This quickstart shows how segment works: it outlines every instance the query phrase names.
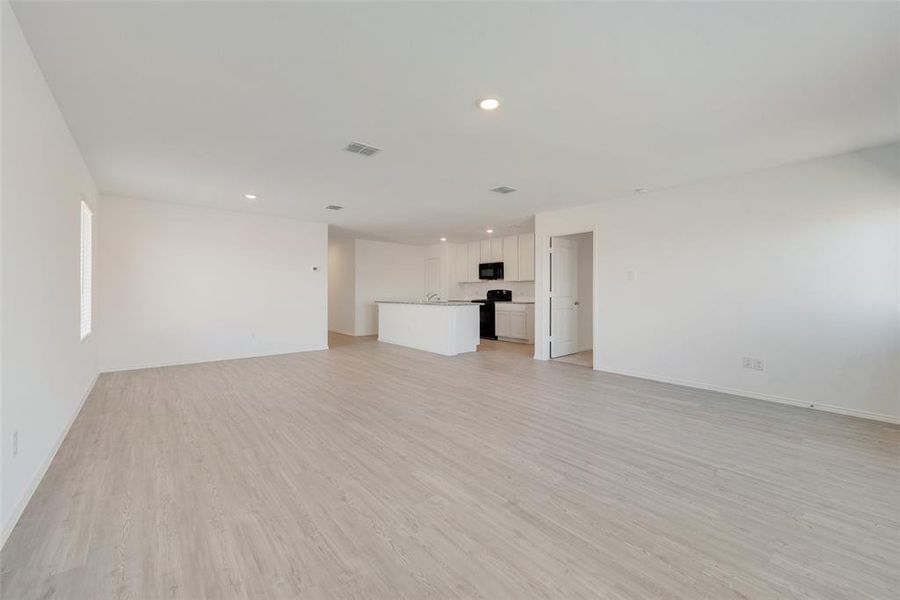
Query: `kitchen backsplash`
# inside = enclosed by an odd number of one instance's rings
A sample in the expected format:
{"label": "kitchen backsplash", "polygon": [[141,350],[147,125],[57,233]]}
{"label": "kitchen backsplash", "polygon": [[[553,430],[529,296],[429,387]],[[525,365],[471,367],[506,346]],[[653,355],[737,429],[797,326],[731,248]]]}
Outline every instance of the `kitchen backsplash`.
{"label": "kitchen backsplash", "polygon": [[485,298],[487,290],[496,289],[508,289],[512,291],[513,300],[524,299],[534,299],[534,282],[507,282],[500,280],[496,281],[490,281],[459,284],[464,293],[464,299],[468,299]]}

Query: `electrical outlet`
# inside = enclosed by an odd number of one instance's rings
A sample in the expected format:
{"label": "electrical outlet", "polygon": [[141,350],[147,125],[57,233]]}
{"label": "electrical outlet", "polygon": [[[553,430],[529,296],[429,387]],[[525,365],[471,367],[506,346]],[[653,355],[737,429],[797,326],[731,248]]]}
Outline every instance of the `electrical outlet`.
{"label": "electrical outlet", "polygon": [[763,360],[761,359],[754,359],[753,362],[753,369],[759,371],[763,371],[765,366]]}
{"label": "electrical outlet", "polygon": [[12,433],[12,453],[13,457],[17,456],[18,452],[18,432],[17,430]]}
{"label": "electrical outlet", "polygon": [[753,359],[749,357],[743,357],[742,360],[742,364],[743,368],[748,369],[752,369],[753,367]]}

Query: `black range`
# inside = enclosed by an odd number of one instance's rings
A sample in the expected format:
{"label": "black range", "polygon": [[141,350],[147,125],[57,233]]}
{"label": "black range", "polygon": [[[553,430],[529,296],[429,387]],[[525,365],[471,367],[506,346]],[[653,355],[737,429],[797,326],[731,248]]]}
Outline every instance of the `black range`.
{"label": "black range", "polygon": [[512,294],[511,290],[506,290],[499,289],[495,290],[487,290],[486,299],[472,300],[472,303],[480,303],[480,337],[484,339],[496,340],[497,338],[495,331],[495,302],[508,302],[512,300]]}

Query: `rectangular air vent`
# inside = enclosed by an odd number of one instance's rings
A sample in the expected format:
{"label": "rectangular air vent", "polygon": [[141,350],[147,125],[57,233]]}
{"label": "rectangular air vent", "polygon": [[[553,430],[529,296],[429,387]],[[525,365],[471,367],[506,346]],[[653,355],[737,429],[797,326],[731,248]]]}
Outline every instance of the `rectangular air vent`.
{"label": "rectangular air vent", "polygon": [[517,191],[517,189],[512,187],[506,186],[497,186],[499,187],[492,188],[491,191],[502,194],[506,194],[511,193]]}
{"label": "rectangular air vent", "polygon": [[343,207],[338,205],[327,205],[324,209],[337,211],[343,209]]}
{"label": "rectangular air vent", "polygon": [[381,149],[376,147],[359,142],[353,141],[344,149],[350,152],[360,154],[366,156],[372,156],[381,151]]}

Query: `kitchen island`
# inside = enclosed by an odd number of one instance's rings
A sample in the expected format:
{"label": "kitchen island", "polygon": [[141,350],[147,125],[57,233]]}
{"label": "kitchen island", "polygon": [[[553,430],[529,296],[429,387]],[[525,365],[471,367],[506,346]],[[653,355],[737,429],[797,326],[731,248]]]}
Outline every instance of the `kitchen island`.
{"label": "kitchen island", "polygon": [[479,305],[467,302],[445,302],[389,301],[377,301],[378,308],[378,341],[395,344],[448,356],[475,351],[480,340],[479,333]]}

